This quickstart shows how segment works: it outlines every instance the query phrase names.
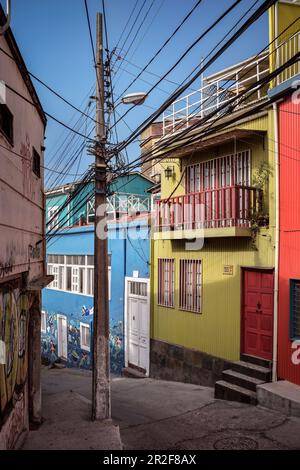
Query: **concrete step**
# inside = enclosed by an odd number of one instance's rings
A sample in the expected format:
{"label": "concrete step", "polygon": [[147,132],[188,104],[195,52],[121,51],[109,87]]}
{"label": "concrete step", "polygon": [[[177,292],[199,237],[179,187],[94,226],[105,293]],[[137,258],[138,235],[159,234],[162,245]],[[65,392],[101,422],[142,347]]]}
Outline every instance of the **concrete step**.
{"label": "concrete step", "polygon": [[250,355],[246,354],[241,354],[241,361],[248,362],[267,368],[271,369],[272,367],[272,361],[264,359]]}
{"label": "concrete step", "polygon": [[257,385],[261,385],[265,382],[261,380],[254,377],[252,377],[230,369],[229,369],[222,372],[222,379],[227,382],[233,384],[237,385],[244,388],[254,392],[256,392],[256,389]]}
{"label": "concrete step", "polygon": [[141,379],[146,378],[146,374],[136,369],[129,367],[127,367],[122,369],[122,376],[125,377],[130,378]]}
{"label": "concrete step", "polygon": [[235,371],[248,376],[256,378],[264,382],[269,382],[271,379],[271,369],[269,368],[264,367],[248,362],[242,361],[239,361],[232,363],[231,368]]}
{"label": "concrete step", "polygon": [[220,380],[215,383],[215,398],[231,401],[236,401],[241,403],[245,403],[255,405],[257,404],[257,398],[256,393],[252,391],[238,385],[230,383]]}

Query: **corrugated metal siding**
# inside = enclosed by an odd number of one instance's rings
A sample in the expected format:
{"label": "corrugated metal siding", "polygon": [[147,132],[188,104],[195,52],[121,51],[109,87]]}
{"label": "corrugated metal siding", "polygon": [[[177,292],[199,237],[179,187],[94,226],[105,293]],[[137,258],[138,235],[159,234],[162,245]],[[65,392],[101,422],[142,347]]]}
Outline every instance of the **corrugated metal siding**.
{"label": "corrugated metal siding", "polygon": [[[238,360],[240,353],[240,334],[241,266],[273,267],[274,263],[274,251],[271,247],[269,238],[265,236],[258,236],[258,250],[252,247],[250,240],[228,239],[211,239],[206,241],[204,248],[200,251],[185,251],[185,241],[154,241],[153,256],[153,268],[154,276],[157,280],[157,258],[162,257],[175,258],[175,308],[166,308],[158,306],[156,301],[157,291],[157,282],[152,282],[153,294],[153,312],[152,337],[175,344],[202,351],[220,357],[231,360]],[[202,314],[197,314],[179,310],[179,259],[202,259]],[[223,275],[224,265],[233,265],[233,275]]]}
{"label": "corrugated metal siding", "polygon": [[[180,240],[175,241],[161,240],[152,241],[151,250],[151,337],[160,340],[205,352],[209,354],[231,360],[238,360],[240,356],[241,280],[241,266],[262,267],[274,267],[274,179],[271,174],[269,182],[264,192],[265,210],[270,216],[270,228],[261,230],[257,238],[257,248],[253,247],[249,239],[228,238],[210,239],[206,240],[203,250],[197,251],[186,251],[185,242]],[[202,161],[210,160],[216,157],[250,149],[251,153],[251,176],[258,169],[262,161],[267,161],[274,169],[274,154],[273,114],[271,110],[268,114],[238,126],[242,128],[269,132],[264,138],[259,135],[245,141],[238,140],[229,144],[225,144],[216,149],[194,154],[182,160],[182,170],[186,164],[196,164]],[[202,259],[202,299],[201,314],[179,310],[179,259]],[[157,258],[175,258],[175,308],[168,308],[157,305],[157,277],[158,269]],[[162,173],[162,198],[168,198],[181,177],[180,163],[176,162],[174,166],[176,177],[167,181]],[[224,275],[223,270],[225,265],[233,265],[233,275]],[[177,190],[176,194],[184,194],[184,182]]]}
{"label": "corrugated metal siding", "polygon": [[279,377],[300,385],[300,365],[293,365],[291,357],[294,350],[291,347],[292,343],[289,337],[290,315],[289,288],[289,279],[300,279],[300,104],[294,104],[290,98],[279,105],[280,139],[280,257],[279,280],[279,326],[278,361],[278,373]]}

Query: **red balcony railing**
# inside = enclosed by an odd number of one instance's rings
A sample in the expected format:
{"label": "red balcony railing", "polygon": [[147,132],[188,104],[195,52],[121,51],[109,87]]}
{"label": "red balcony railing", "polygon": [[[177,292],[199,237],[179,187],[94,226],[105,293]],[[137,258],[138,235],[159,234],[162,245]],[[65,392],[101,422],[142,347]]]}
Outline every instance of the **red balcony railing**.
{"label": "red balcony railing", "polygon": [[165,230],[174,230],[208,228],[243,227],[250,227],[252,218],[261,211],[262,205],[262,191],[256,188],[247,186],[236,185],[216,189],[212,189],[196,193],[192,193],[184,195],[156,201],[156,230],[160,231]]}

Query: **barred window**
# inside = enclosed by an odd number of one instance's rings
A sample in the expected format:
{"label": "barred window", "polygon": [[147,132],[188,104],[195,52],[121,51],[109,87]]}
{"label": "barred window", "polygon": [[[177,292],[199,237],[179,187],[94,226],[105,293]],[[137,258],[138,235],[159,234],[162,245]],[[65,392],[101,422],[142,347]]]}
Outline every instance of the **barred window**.
{"label": "barred window", "polygon": [[192,193],[221,188],[228,186],[237,185],[250,186],[250,174],[251,168],[250,151],[246,150],[238,153],[220,157],[193,165],[189,165],[186,169],[186,179],[185,183],[186,187],[186,193]]}
{"label": "barred window", "polygon": [[179,297],[180,309],[197,313],[201,313],[202,291],[202,265],[201,260],[180,260],[180,286]]}
{"label": "barred window", "polygon": [[175,264],[174,259],[168,259],[162,258],[158,260],[158,304],[163,306],[170,307],[174,307],[175,278]]}
{"label": "barred window", "polygon": [[290,280],[290,334],[291,340],[300,339],[300,280]]}

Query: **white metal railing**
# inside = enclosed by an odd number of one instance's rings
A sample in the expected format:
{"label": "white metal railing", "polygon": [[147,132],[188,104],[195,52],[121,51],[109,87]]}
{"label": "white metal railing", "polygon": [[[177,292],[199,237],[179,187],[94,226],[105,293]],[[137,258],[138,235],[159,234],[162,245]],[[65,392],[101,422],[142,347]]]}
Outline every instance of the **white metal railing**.
{"label": "white metal railing", "polygon": [[[292,36],[284,41],[281,42],[277,48],[276,57],[276,63],[277,67],[282,65],[292,58],[296,54],[300,51],[300,33],[298,32]],[[300,61],[297,61],[292,65],[284,70],[281,74],[277,76],[277,80],[276,81],[278,85],[300,73]]]}
{"label": "white metal railing", "polygon": [[[185,96],[174,101],[170,107],[163,113],[163,135],[171,134],[189,127],[195,120],[200,119],[211,112],[223,106],[223,110],[226,111],[226,105],[233,97],[237,97],[251,85],[261,79],[269,73],[268,54],[260,55],[256,60],[239,64],[236,69],[232,68],[229,72],[225,70],[224,74],[220,74],[217,79],[203,78],[201,88]],[[252,102],[266,96],[267,91],[257,87],[257,92],[252,94],[249,98]],[[250,91],[255,92],[256,88]]]}
{"label": "white metal railing", "polygon": [[[107,197],[107,209],[106,207],[107,214],[117,214],[115,213],[131,214],[142,213],[151,211],[151,197],[148,195],[143,196],[138,194],[117,193]],[[92,221],[95,215],[95,202],[94,198],[88,202],[87,209],[87,217],[88,221]]]}

